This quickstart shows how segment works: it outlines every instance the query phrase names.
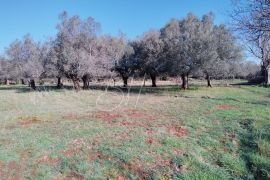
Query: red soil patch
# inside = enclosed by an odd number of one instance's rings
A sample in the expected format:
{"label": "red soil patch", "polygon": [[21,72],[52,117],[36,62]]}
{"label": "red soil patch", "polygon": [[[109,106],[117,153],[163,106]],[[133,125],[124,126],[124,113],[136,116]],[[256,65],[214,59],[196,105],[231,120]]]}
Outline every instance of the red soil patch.
{"label": "red soil patch", "polygon": [[128,117],[133,118],[142,118],[146,115],[145,114],[141,114],[143,113],[139,111],[134,109],[129,109],[131,110],[126,110],[126,114],[127,112]]}
{"label": "red soil patch", "polygon": [[216,109],[221,110],[228,110],[235,109],[235,107],[234,106],[226,105],[218,105],[217,107],[216,105]]}
{"label": "red soil patch", "polygon": [[47,155],[43,156],[39,158],[35,161],[36,163],[34,168],[32,169],[31,174],[32,178],[34,179],[36,176],[36,171],[39,165],[42,164],[55,165],[60,163],[61,159],[59,158],[52,158]]}
{"label": "red soil patch", "polygon": [[71,172],[63,179],[68,180],[72,180],[76,179],[77,180],[81,180],[85,179],[84,176],[81,175],[75,172]]}
{"label": "red soil patch", "polygon": [[[155,156],[156,161],[151,167],[151,169],[159,169],[161,167],[169,167],[175,171],[182,173],[186,172],[186,166],[184,165],[178,165],[173,162],[172,159],[163,159],[162,155],[160,154],[154,154],[154,158]],[[177,148],[177,152],[173,154],[178,155],[183,155],[183,151],[182,151],[178,149]],[[170,179],[171,179],[171,174],[163,174]]]}
{"label": "red soil patch", "polygon": [[24,160],[27,160],[30,156],[33,150],[34,149],[32,149],[28,148],[30,149],[25,149],[19,152],[20,158],[20,162],[22,162],[22,163],[26,161]]}
{"label": "red soil patch", "polygon": [[182,127],[169,127],[168,130],[169,134],[170,134],[174,135],[178,137],[183,137],[187,136],[188,132],[187,129],[186,129]]}
{"label": "red soil patch", "polygon": [[0,177],[3,177],[4,175],[4,165],[2,161],[0,161]]}
{"label": "red soil patch", "polygon": [[147,138],[145,141],[145,143],[150,145],[154,143],[154,139],[152,138]]}
{"label": "red soil patch", "polygon": [[15,123],[17,124],[6,125],[5,128],[6,129],[13,129],[21,126],[24,127],[28,127],[36,124],[40,124],[45,122],[47,122],[37,117],[33,116],[34,117],[19,118],[19,122]]}
{"label": "red soil patch", "polygon": [[87,154],[86,157],[86,159],[90,162],[96,159],[97,159],[98,156],[95,154]]}
{"label": "red soil patch", "polygon": [[149,177],[149,175],[145,170],[143,164],[137,159],[132,160],[131,162],[127,163],[123,163],[121,166],[125,169],[129,171],[134,173],[137,177],[135,178],[140,179],[147,179],[145,178]]}
{"label": "red soil patch", "polygon": [[52,158],[46,155],[36,160],[36,163],[39,164],[44,164],[42,163],[47,164],[58,164],[60,162],[60,158]]}
{"label": "red soil patch", "polygon": [[184,151],[183,151],[180,149],[178,149],[174,148],[173,151],[174,155],[180,156],[181,154],[181,156],[184,155]]}
{"label": "red soil patch", "polygon": [[110,160],[111,162],[112,158],[112,157],[105,155],[101,152],[97,152],[96,154],[97,158],[105,160]]}
{"label": "red soil patch", "polygon": [[81,139],[75,139],[69,143],[72,145],[78,145],[76,146],[81,145],[85,145],[85,142]]}
{"label": "red soil patch", "polygon": [[123,141],[129,140],[130,138],[130,134],[126,132],[119,132],[121,133],[116,133],[113,135],[114,139],[114,140],[122,142]]}
{"label": "red soil patch", "polygon": [[45,122],[43,121],[37,117],[29,117],[27,118],[21,118],[21,121],[18,123],[22,126],[30,126],[34,124],[39,124]]}
{"label": "red soil patch", "polygon": [[81,150],[82,152],[82,147],[77,147],[75,148],[69,148],[61,151],[61,153],[67,157],[72,157],[76,154],[78,154]]}
{"label": "red soil patch", "polygon": [[64,120],[78,120],[79,118],[79,116],[75,114],[69,114],[62,117]]}
{"label": "red soil patch", "polygon": [[59,152],[62,154],[66,156],[67,157],[72,157],[76,154],[78,154],[81,150],[82,152],[83,147],[85,144],[85,142],[81,139],[76,139],[72,140],[69,144],[70,144],[70,147],[65,149]]}
{"label": "red soil patch", "polygon": [[124,126],[137,127],[141,127],[148,128],[149,126],[147,123],[143,122],[132,122],[124,121],[120,123],[122,124],[120,125]]}
{"label": "red soil patch", "polygon": [[105,111],[98,111],[88,115],[83,115],[69,114],[62,117],[63,119],[68,120],[75,120],[88,119],[92,119],[94,118],[104,120],[102,121],[112,122],[112,121],[122,117],[122,116],[118,114],[112,113]]}
{"label": "red soil patch", "polygon": [[85,178],[81,175],[73,171],[71,171],[66,175],[62,174],[52,178],[52,180],[84,180]]}
{"label": "red soil patch", "polygon": [[103,154],[102,152],[98,151],[99,152],[86,154],[86,157],[88,161],[92,161],[98,159],[107,160],[111,161],[112,159],[112,157],[108,156]]}
{"label": "red soil patch", "polygon": [[[150,111],[133,109],[124,109],[118,112],[100,111],[99,111],[92,113],[88,115],[83,115],[69,114],[62,117],[65,120],[71,120],[90,119],[98,119],[111,123],[115,120],[125,117],[130,120],[131,119],[147,120],[150,121],[155,120],[156,118],[154,115],[150,114]],[[122,122],[121,125],[126,126],[141,126],[145,127],[148,125],[128,122],[124,121],[126,122]]]}
{"label": "red soil patch", "polygon": [[128,118],[135,119],[153,120],[157,119],[152,115],[148,113],[150,112],[145,110],[129,109],[124,109],[123,112],[126,113]]}
{"label": "red soil patch", "polygon": [[155,132],[152,130],[147,129],[146,133],[148,134],[146,135],[153,135]]}
{"label": "red soil patch", "polygon": [[96,112],[93,116],[95,118],[97,118],[108,122],[112,122],[112,121],[122,117],[121,115],[117,114],[104,111],[98,111],[100,112]]}
{"label": "red soil patch", "polygon": [[12,161],[13,162],[10,162],[6,165],[4,165],[1,161],[0,164],[0,179],[21,180],[22,174],[20,166],[16,163]]}

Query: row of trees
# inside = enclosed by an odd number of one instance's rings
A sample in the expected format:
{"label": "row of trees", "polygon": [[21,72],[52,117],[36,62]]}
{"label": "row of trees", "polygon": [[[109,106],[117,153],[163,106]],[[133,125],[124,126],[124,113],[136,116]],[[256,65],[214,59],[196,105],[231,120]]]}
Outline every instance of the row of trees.
{"label": "row of trees", "polygon": [[200,76],[204,75],[206,77],[208,86],[211,86],[210,77],[221,78],[235,76],[239,73],[239,68],[241,68],[242,55],[242,51],[231,31],[224,25],[214,25],[213,14],[209,13],[199,18],[190,13],[184,19],[172,19],[163,27],[159,30],[152,29],[145,33],[141,36],[134,40],[128,41],[122,33],[117,37],[100,34],[100,24],[90,17],[84,20],[77,16],[69,17],[65,11],[59,17],[58,31],[56,37],[52,38],[45,42],[36,42],[28,35],[24,36],[22,40],[16,40],[7,48],[5,56],[7,61],[0,63],[0,76],[5,79],[21,79],[22,83],[28,78],[32,88],[36,90],[35,80],[45,78],[58,78],[57,85],[60,89],[62,85],[61,80],[64,77],[70,79],[73,83],[76,90],[80,89],[80,80],[83,81],[84,88],[88,88],[91,79],[101,79],[110,78],[114,79],[119,76],[123,79],[124,86],[127,86],[128,78],[136,74],[137,75],[151,78],[153,87],[156,87],[156,80],[158,76],[169,76],[181,78],[182,88],[186,89],[188,86],[188,77],[192,75]]}

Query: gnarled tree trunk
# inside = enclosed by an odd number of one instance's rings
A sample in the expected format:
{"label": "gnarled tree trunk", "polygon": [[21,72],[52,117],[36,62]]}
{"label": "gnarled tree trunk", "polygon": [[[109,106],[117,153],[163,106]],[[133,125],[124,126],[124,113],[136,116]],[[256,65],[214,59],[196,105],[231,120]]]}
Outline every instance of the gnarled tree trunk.
{"label": "gnarled tree trunk", "polygon": [[74,77],[73,79],[72,77],[72,83],[73,81],[74,88],[76,91],[80,91],[81,87],[80,86],[79,78]]}
{"label": "gnarled tree trunk", "polygon": [[25,83],[24,79],[21,79],[21,84],[24,85],[25,85]]}
{"label": "gnarled tree trunk", "polygon": [[181,88],[185,90],[188,88],[188,76],[186,74],[182,74],[181,76],[182,84]]}
{"label": "gnarled tree trunk", "polygon": [[59,89],[63,88],[62,78],[61,77],[57,77],[57,88]]}
{"label": "gnarled tree trunk", "polygon": [[206,77],[207,83],[207,87],[212,87],[211,83],[211,79],[209,74],[206,72]]}
{"label": "gnarled tree trunk", "polygon": [[90,78],[91,80],[90,74],[86,74],[82,77],[83,85],[83,89],[89,89],[90,83]]}
{"label": "gnarled tree trunk", "polygon": [[8,79],[6,78],[4,82],[5,85],[9,85],[10,83]]}
{"label": "gnarled tree trunk", "polygon": [[124,87],[127,87],[128,85],[128,77],[126,76],[122,76],[123,81],[124,85]]}
{"label": "gnarled tree trunk", "polygon": [[264,74],[265,78],[264,76],[265,82],[265,84],[268,86],[270,86],[270,64],[269,66],[265,68],[265,76]]}
{"label": "gnarled tree trunk", "polygon": [[145,87],[146,83],[146,75],[145,73],[143,80],[143,87]]}
{"label": "gnarled tree trunk", "polygon": [[35,81],[34,79],[31,79],[29,84],[31,88],[31,89],[36,90],[36,86]]}
{"label": "gnarled tree trunk", "polygon": [[152,87],[157,87],[156,82],[156,75],[155,74],[151,74],[150,76],[152,81]]}

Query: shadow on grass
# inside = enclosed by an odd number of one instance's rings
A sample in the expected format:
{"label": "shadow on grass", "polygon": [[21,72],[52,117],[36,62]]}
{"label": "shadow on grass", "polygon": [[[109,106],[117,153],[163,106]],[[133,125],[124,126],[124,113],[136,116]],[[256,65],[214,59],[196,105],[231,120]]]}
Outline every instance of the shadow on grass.
{"label": "shadow on grass", "polygon": [[26,86],[19,86],[15,85],[11,85],[9,86],[0,86],[0,91],[11,91],[22,92],[26,92],[30,91],[30,88]]}
{"label": "shadow on grass", "polygon": [[[146,87],[138,86],[131,86],[127,87],[117,86],[97,85],[89,85],[91,86],[87,89],[83,89],[84,91],[91,90],[97,90],[113,92],[119,92],[139,94],[160,94],[164,92],[176,92],[181,91],[180,87],[176,85],[162,85],[157,87],[145,86]],[[64,86],[64,87],[60,89],[55,86],[51,86],[49,85],[47,86],[37,86],[37,88],[36,92],[47,92],[51,91],[58,92],[62,92],[67,90],[69,91],[74,90],[73,86]],[[12,90],[17,92],[15,93],[25,93],[34,92],[30,87],[26,86],[19,86],[13,85],[15,86],[0,86],[0,91],[5,90],[5,91]],[[189,91],[199,90],[199,86],[198,86],[193,85],[188,88]]]}
{"label": "shadow on grass", "polygon": [[236,86],[255,86],[260,84],[256,83],[247,81],[246,82],[232,83],[229,85]]}
{"label": "shadow on grass", "polygon": [[[34,92],[30,87],[21,85],[22,86],[15,85],[11,85],[9,86],[0,86],[0,91],[15,91],[17,93],[25,93]],[[59,91],[59,93],[62,89],[59,89],[55,86],[37,86],[37,88],[36,92],[53,91]],[[74,88],[71,86],[64,86],[63,89],[68,90],[72,90]]]}

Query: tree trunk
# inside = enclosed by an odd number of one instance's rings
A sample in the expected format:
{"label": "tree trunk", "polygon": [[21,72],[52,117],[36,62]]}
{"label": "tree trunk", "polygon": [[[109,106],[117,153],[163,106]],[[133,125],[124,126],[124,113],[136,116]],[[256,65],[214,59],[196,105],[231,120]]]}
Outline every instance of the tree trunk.
{"label": "tree trunk", "polygon": [[143,83],[143,87],[145,87],[146,79],[146,73],[144,76]]}
{"label": "tree trunk", "polygon": [[62,78],[60,77],[58,77],[57,80],[57,88],[59,89],[63,88]]}
{"label": "tree trunk", "polygon": [[83,82],[83,89],[89,89],[90,83],[89,85],[90,79],[90,75],[89,74],[85,74],[82,78]]}
{"label": "tree trunk", "polygon": [[10,83],[8,79],[5,79],[5,80],[4,84],[6,85],[10,85],[8,84]]}
{"label": "tree trunk", "polygon": [[186,87],[188,88],[189,80],[189,73],[187,73],[186,76],[186,85],[187,83]]}
{"label": "tree trunk", "polygon": [[157,87],[156,82],[156,75],[152,75],[154,74],[150,75],[152,82],[152,87]]}
{"label": "tree trunk", "polygon": [[210,79],[211,80],[209,75],[210,74],[206,73],[207,87],[212,87],[211,83]]}
{"label": "tree trunk", "polygon": [[270,86],[270,64],[268,67],[264,65],[263,67],[264,75],[264,81],[266,86]]}
{"label": "tree trunk", "polygon": [[33,79],[30,80],[30,85],[31,89],[36,90],[35,80]]}
{"label": "tree trunk", "polygon": [[182,84],[181,88],[185,90],[188,88],[188,78],[186,74],[182,74],[181,76]]}
{"label": "tree trunk", "polygon": [[127,87],[128,85],[128,77],[122,76],[123,81],[124,85],[124,87]]}
{"label": "tree trunk", "polygon": [[73,78],[72,80],[74,85],[74,89],[77,91],[80,91],[81,87],[80,86],[79,79],[77,78]]}
{"label": "tree trunk", "polygon": [[24,85],[25,85],[25,83],[24,79],[21,79],[21,84]]}
{"label": "tree trunk", "polygon": [[87,79],[82,79],[83,81],[83,89],[88,89],[89,88],[88,84],[89,84]]}

